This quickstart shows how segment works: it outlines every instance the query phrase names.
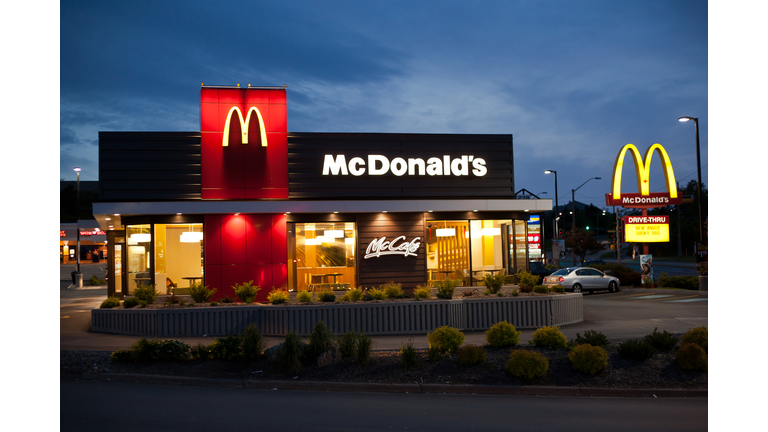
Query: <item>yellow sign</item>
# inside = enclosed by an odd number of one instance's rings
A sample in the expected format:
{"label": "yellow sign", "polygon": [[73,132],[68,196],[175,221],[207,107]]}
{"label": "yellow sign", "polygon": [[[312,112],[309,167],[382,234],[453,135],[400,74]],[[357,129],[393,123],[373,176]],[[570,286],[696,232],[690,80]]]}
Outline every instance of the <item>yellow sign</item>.
{"label": "yellow sign", "polygon": [[627,224],[625,227],[625,242],[632,242],[645,243],[656,242],[669,242],[669,224]]}
{"label": "yellow sign", "polygon": [[[651,146],[646,152],[645,157],[642,157],[638,149],[632,144],[625,145],[618,154],[615,163],[613,172],[611,193],[606,195],[606,204],[611,205],[618,205],[626,207],[634,207],[638,208],[663,206],[680,203],[674,174],[670,159],[664,147],[657,143]],[[621,194],[621,180],[624,158],[628,150],[634,161],[639,194]],[[650,169],[652,157],[654,150],[658,153],[661,160],[664,173],[667,193],[650,193],[649,184]]]}
{"label": "yellow sign", "polygon": [[241,126],[242,140],[242,144],[248,144],[248,132],[251,116],[255,111],[259,122],[259,127],[262,145],[262,146],[267,147],[267,141],[265,128],[262,116],[257,108],[252,106],[248,111],[247,116],[244,121],[241,111],[238,107],[232,107],[227,115],[224,127],[222,145],[228,147],[230,124],[232,116],[236,111]]}

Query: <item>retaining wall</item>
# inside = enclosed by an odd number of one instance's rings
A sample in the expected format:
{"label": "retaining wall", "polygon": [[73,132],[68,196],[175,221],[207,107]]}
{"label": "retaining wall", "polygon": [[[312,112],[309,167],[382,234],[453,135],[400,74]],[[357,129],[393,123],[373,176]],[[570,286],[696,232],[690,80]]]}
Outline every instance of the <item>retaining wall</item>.
{"label": "retaining wall", "polygon": [[265,305],[168,309],[92,309],[92,332],[168,338],[172,337],[217,336],[238,334],[250,323],[256,324],[265,336],[281,336],[291,331],[308,336],[318,321],[323,320],[334,333],[340,334],[351,330],[371,335],[408,334],[425,334],[445,325],[464,331],[486,330],[496,323],[505,320],[519,329],[528,329],[546,326],[559,326],[583,321],[582,294],[566,294],[554,296],[515,297],[374,303],[280,306]]}

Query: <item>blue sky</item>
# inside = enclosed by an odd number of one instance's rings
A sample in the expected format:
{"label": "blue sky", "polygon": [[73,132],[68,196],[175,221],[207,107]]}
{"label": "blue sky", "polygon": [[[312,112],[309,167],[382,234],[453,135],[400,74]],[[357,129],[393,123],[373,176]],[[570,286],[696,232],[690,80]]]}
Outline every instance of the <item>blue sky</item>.
{"label": "blue sky", "polygon": [[[706,2],[527,1],[523,2],[381,1],[351,2],[145,2],[81,1],[61,3],[60,78],[60,178],[74,179],[73,166],[82,166],[82,180],[98,179],[98,131],[199,131],[199,84],[288,85],[288,131],[297,132],[513,133],[516,189],[524,188],[554,200],[554,179],[543,170],[558,170],[559,203],[569,202],[572,190],[591,177],[599,177],[578,190],[576,200],[603,206],[616,154],[623,144],[634,143],[642,152],[655,142],[666,146],[680,184],[696,178],[694,125],[678,123],[680,115],[700,118],[703,182],[708,185],[708,35]],[[664,191],[659,161],[652,167],[652,191]],[[634,173],[625,171],[623,191],[635,191]]]}

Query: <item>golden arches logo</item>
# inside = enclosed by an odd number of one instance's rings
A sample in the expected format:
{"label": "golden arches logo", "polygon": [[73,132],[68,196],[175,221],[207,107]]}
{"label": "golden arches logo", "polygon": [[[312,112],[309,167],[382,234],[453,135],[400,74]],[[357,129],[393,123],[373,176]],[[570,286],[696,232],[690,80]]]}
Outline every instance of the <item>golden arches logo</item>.
{"label": "golden arches logo", "polygon": [[227,115],[223,133],[222,146],[228,146],[229,140],[229,134],[231,119],[234,113],[236,112],[241,126],[242,140],[242,144],[248,144],[248,132],[251,116],[255,112],[258,119],[261,142],[263,147],[267,147],[267,141],[265,128],[262,116],[260,112],[257,108],[252,106],[248,110],[246,119],[244,119],[239,107],[232,107]]}
{"label": "golden arches logo", "polygon": [[658,143],[653,145],[647,150],[644,159],[641,155],[638,149],[632,144],[625,145],[618,154],[615,164],[612,181],[612,189],[611,194],[613,199],[618,200],[621,198],[621,179],[624,157],[627,151],[633,156],[637,178],[638,188],[640,195],[646,196],[650,195],[649,186],[649,180],[651,161],[654,150],[659,154],[664,172],[667,191],[671,198],[677,198],[677,190],[675,178],[670,159],[665,149]]}

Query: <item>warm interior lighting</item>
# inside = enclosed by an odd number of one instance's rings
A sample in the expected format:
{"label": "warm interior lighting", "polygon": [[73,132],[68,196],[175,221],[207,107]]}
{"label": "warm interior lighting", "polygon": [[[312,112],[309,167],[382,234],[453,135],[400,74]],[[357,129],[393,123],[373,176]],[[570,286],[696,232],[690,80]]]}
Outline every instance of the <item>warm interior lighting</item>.
{"label": "warm interior lighting", "polygon": [[325,236],[318,236],[314,239],[319,243],[330,243],[335,241],[334,238],[329,237]]}
{"label": "warm interior lighting", "polygon": [[145,233],[133,233],[135,234],[131,234],[130,239],[135,242],[138,243],[147,242],[151,241],[151,234]]}
{"label": "warm interior lighting", "polygon": [[488,228],[482,228],[481,232],[483,236],[497,236],[501,235],[501,229],[497,227],[496,228],[490,227]]}
{"label": "warm interior lighting", "polygon": [[345,244],[352,245],[355,243],[355,239],[353,238],[345,238]]}
{"label": "warm interior lighting", "polygon": [[318,244],[317,239],[304,239],[304,241],[305,245],[309,246],[311,245],[313,246]]}
{"label": "warm interior lighting", "polygon": [[323,234],[325,237],[332,238],[343,238],[345,233],[341,230],[325,230]]}
{"label": "warm interior lighting", "polygon": [[455,236],[455,228],[441,228],[443,229],[438,228],[436,231],[436,236],[441,237],[446,237]]}

